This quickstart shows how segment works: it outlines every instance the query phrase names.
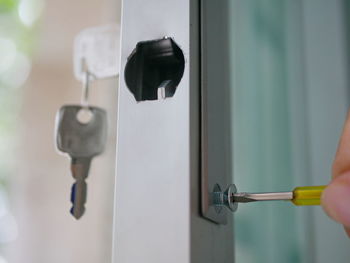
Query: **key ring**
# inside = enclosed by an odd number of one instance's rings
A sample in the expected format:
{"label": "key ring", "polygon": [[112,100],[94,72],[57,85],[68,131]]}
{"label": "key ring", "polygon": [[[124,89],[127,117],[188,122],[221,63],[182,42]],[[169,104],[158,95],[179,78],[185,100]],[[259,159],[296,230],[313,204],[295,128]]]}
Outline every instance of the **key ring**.
{"label": "key ring", "polygon": [[77,117],[78,121],[83,124],[85,124],[89,123],[93,116],[93,113],[90,111],[89,106],[89,92],[90,84],[91,80],[95,79],[88,69],[87,64],[85,58],[82,60],[82,64],[84,76],[82,79],[83,87],[81,101],[82,109],[78,112]]}
{"label": "key ring", "polygon": [[91,74],[88,68],[85,57],[82,61],[83,72],[84,76],[82,80],[83,86],[83,90],[81,99],[81,103],[84,108],[88,108],[89,104],[88,99],[89,101],[89,92],[90,84],[91,80],[95,79],[93,75],[94,74]]}
{"label": "key ring", "polygon": [[83,88],[82,92],[81,103],[84,108],[88,108],[89,102],[88,103],[89,97],[90,79],[90,75],[89,71],[85,71],[84,73],[83,84]]}

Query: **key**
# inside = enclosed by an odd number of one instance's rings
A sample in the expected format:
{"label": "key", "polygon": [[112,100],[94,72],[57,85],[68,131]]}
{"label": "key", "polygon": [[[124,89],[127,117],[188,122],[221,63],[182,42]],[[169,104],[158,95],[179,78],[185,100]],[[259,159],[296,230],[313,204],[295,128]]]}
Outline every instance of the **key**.
{"label": "key", "polygon": [[[72,206],[70,213],[77,219],[81,218],[85,211],[85,207],[87,192],[87,185],[85,181],[88,176],[92,158],[100,154],[104,151],[107,135],[107,120],[106,113],[103,109],[96,107],[91,107],[85,108],[79,105],[66,105],[61,108],[57,114],[56,129],[56,140],[58,150],[69,155],[71,159],[71,172],[75,181],[71,190],[71,198]],[[81,118],[85,116],[86,118]]]}

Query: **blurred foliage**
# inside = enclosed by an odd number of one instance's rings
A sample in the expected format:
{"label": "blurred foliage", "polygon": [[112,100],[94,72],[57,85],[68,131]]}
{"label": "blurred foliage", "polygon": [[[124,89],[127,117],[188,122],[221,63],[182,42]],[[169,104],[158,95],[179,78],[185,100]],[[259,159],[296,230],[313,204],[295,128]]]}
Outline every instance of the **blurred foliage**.
{"label": "blurred foliage", "polygon": [[16,0],[0,0],[0,14],[2,13],[6,13],[11,11],[16,10],[16,9],[18,5],[18,1]]}
{"label": "blurred foliage", "polygon": [[[19,116],[22,104],[22,96],[26,81],[29,75],[31,66],[30,57],[34,46],[35,32],[35,26],[38,18],[42,10],[37,8],[37,3],[43,0],[0,0],[0,146],[0,220],[4,220],[0,226],[0,233],[2,234],[0,240],[0,252],[5,247],[2,245],[12,241],[17,237],[16,222],[12,215],[9,203],[9,195],[12,188],[11,183],[17,172],[18,164],[16,154],[20,152],[19,146],[19,133],[21,121]],[[0,254],[0,263],[7,262]],[[5,221],[6,218],[11,221]]]}
{"label": "blurred foliage", "polygon": [[[30,66],[30,59],[35,43],[36,22],[32,25],[28,26],[23,19],[23,15],[31,15],[31,11],[35,10],[35,6],[36,2],[31,0],[0,0],[0,67],[0,96],[0,167],[0,186],[7,186],[10,177],[15,175],[15,170],[16,166],[15,155],[18,140],[17,136],[20,124],[19,119],[19,114],[21,107],[23,89],[25,86],[23,84],[29,74]],[[10,52],[8,51],[9,47],[10,43]]]}

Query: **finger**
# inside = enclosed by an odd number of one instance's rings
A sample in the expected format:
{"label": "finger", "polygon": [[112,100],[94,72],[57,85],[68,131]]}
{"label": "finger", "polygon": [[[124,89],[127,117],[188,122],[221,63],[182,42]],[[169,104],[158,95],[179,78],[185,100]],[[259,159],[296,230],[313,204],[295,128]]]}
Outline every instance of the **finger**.
{"label": "finger", "polygon": [[350,171],[334,178],[324,191],[322,195],[322,206],[327,214],[332,218],[342,224],[348,229],[350,229]]}
{"label": "finger", "polygon": [[[349,207],[350,197],[350,114],[348,113],[347,119],[344,125],[343,131],[340,139],[337,152],[333,163],[332,172],[332,176],[333,180],[327,187],[324,191],[322,197],[322,206],[325,211],[330,217],[344,225],[346,229],[350,229],[350,211]],[[350,231],[347,231],[348,235]]]}
{"label": "finger", "polygon": [[335,178],[343,174],[348,171],[350,171],[350,113],[349,111],[343,130],[342,135],[340,139],[337,152],[333,164],[332,173],[332,177]]}
{"label": "finger", "polygon": [[350,238],[350,228],[349,228],[345,226],[344,225],[344,229],[348,237]]}

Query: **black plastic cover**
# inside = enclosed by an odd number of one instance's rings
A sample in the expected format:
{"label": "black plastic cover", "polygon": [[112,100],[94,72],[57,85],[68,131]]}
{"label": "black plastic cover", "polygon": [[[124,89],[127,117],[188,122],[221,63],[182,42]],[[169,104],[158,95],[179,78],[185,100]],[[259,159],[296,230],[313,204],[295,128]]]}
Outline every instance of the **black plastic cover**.
{"label": "black plastic cover", "polygon": [[136,101],[153,100],[158,100],[158,88],[164,88],[164,97],[172,97],[175,93],[177,87],[183,75],[185,62],[183,52],[175,42],[170,38],[165,38],[163,39],[139,42],[129,58],[125,68],[125,79],[127,87],[133,94],[136,100]]}

